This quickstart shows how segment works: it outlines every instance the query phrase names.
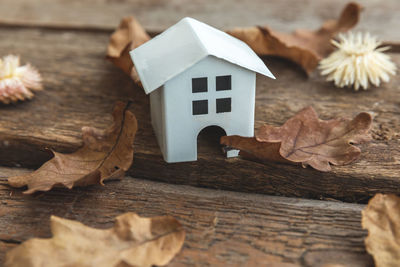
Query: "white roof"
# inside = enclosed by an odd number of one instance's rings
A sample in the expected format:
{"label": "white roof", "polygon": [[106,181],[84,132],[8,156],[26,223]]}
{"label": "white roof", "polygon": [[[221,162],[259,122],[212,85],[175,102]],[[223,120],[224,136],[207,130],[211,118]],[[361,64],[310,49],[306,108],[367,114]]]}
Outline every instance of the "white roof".
{"label": "white roof", "polygon": [[195,64],[204,58],[210,55],[220,58],[232,63],[274,79],[276,79],[263,62],[247,44],[223,32],[201,22],[191,18],[185,18],[154,38],[135,49],[129,52],[134,63],[145,91],[147,95],[161,86],[166,82]]}

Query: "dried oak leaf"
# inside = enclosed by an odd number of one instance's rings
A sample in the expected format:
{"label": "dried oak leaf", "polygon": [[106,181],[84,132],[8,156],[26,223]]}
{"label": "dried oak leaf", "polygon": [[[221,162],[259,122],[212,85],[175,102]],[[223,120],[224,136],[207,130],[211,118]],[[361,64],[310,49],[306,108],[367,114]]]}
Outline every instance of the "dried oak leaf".
{"label": "dried oak leaf", "polygon": [[114,179],[122,177],[132,164],[133,158],[133,142],[137,129],[137,122],[134,114],[129,111],[127,103],[118,102],[115,107],[113,113],[114,123],[107,130],[103,131],[89,127],[82,128],[83,136],[83,147],[75,152],[70,154],[63,154],[52,151],[54,155],[52,159],[45,163],[37,170],[29,174],[8,178],[8,183],[14,187],[19,187],[28,186],[28,190],[23,193],[30,194],[36,191],[47,191],[56,186],[64,186],[70,189],[75,186],[84,186],[94,184],[102,184],[105,179]]}
{"label": "dried oak leaf", "polygon": [[264,26],[245,28],[238,28],[228,31],[229,34],[245,42],[259,55],[271,55],[286,58],[301,66],[305,70],[308,75],[317,67],[319,60],[330,54],[333,50],[330,40],[340,32],[344,32],[352,28],[358,23],[361,10],[361,6],[355,3],[349,3],[343,10],[338,20],[329,20],[324,23],[321,28],[315,31],[299,29],[290,34],[273,31],[268,27]]}
{"label": "dried oak leaf", "polygon": [[394,195],[376,194],[369,202],[366,208],[362,212],[362,228],[368,230],[368,235],[365,241],[366,249],[374,258],[376,267],[394,267],[400,266],[400,198]]}
{"label": "dried oak leaf", "polygon": [[[317,114],[312,107],[307,107],[285,122],[284,126],[278,127],[267,125],[262,126],[257,132],[255,138],[249,138],[230,136],[221,139],[222,144],[238,149],[244,149],[245,157],[250,154],[252,158],[256,158],[265,161],[271,160],[281,162],[289,161],[295,163],[300,163],[305,167],[309,165],[314,168],[321,171],[327,171],[331,170],[330,163],[336,165],[342,165],[347,164],[355,160],[359,157],[361,150],[353,144],[369,141],[371,138],[368,132],[371,126],[372,118],[370,114],[366,113],[360,113],[352,120],[340,118],[325,121],[319,119]],[[278,152],[279,155],[273,154]]]}
{"label": "dried oak leaf", "polygon": [[117,217],[114,227],[107,229],[97,229],[86,226],[79,222],[65,219],[54,216],[51,217],[51,231],[54,237],[47,239],[36,238],[28,240],[10,251],[6,255],[5,266],[9,267],[18,266],[30,267],[49,266],[93,266],[97,267],[120,266],[150,266],[155,265],[162,266],[168,264],[181,249],[185,238],[185,231],[177,220],[169,216],[163,216],[151,218],[143,218],[134,213],[126,213]]}
{"label": "dried oak leaf", "polygon": [[119,26],[116,30],[111,36],[107,49],[107,54],[106,58],[129,75],[136,83],[140,83],[140,79],[137,73],[129,54],[130,51],[151,39],[144,29],[134,17],[130,16],[122,19]]}

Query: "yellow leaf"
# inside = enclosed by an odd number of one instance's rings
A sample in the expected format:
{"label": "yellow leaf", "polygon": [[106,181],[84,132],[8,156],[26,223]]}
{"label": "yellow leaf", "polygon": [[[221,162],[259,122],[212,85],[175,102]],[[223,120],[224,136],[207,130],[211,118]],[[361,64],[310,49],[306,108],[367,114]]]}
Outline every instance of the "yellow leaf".
{"label": "yellow leaf", "polygon": [[367,207],[362,212],[362,227],[368,230],[368,235],[365,241],[366,249],[374,258],[376,267],[396,267],[400,266],[400,198],[394,195],[376,194],[369,202]]}
{"label": "yellow leaf", "polygon": [[185,236],[185,232],[177,220],[169,216],[165,216],[150,218],[143,218],[134,213],[126,213],[117,217],[113,228],[105,229],[97,229],[86,226],[79,222],[65,219],[54,216],[51,217],[51,230],[54,237],[47,239],[36,238],[28,240],[7,253],[5,267],[29,267],[86,266],[104,267],[123,266],[150,266],[154,265],[163,266],[170,262],[181,249]]}

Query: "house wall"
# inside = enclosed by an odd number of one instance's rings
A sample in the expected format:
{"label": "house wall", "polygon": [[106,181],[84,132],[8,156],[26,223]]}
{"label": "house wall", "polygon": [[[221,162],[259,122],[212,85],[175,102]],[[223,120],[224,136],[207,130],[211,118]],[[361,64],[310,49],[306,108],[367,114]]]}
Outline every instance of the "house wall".
{"label": "house wall", "polygon": [[165,143],[164,127],[165,129],[164,122],[165,122],[164,115],[164,105],[162,100],[162,96],[164,92],[164,86],[161,86],[161,87],[151,93],[150,94],[150,101],[151,119],[152,125],[157,138],[158,143],[163,154],[165,154]]}
{"label": "house wall", "polygon": [[[164,159],[168,162],[176,162],[197,160],[197,138],[200,131],[206,127],[215,125],[223,128],[228,135],[238,135],[252,137],[254,133],[255,73],[243,68],[212,56],[208,56],[179,75],[165,83],[161,100],[163,102],[164,114],[165,137],[164,148]],[[196,93],[192,93],[192,78],[197,78],[200,77],[208,77],[208,92]],[[216,98],[232,97],[232,111],[224,113],[216,113]],[[222,91],[216,91],[216,76],[223,76],[225,75],[231,75],[232,83],[232,90]],[[208,100],[208,114],[204,115],[192,115],[192,100]],[[232,151],[229,156],[237,155],[237,152]]]}

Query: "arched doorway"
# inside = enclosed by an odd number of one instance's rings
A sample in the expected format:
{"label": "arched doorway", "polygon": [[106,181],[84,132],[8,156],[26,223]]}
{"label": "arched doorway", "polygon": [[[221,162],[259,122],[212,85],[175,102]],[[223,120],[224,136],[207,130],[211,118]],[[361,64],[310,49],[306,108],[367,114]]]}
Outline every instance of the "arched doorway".
{"label": "arched doorway", "polygon": [[220,143],[220,139],[221,137],[226,135],[226,134],[225,130],[221,127],[213,125],[214,126],[209,126],[202,129],[199,133],[197,137],[197,152],[198,156],[202,154],[212,155],[213,157],[224,156],[222,149],[223,146]]}

